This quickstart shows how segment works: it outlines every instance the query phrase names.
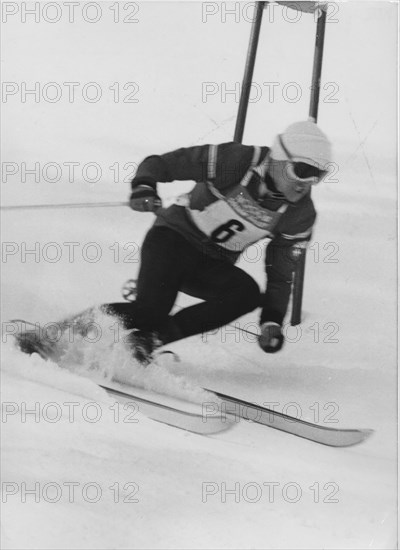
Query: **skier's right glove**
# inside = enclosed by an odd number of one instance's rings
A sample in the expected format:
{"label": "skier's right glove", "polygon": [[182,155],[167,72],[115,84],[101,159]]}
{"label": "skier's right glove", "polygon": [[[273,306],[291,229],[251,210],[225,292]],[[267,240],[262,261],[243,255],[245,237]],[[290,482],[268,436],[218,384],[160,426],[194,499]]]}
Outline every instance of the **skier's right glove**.
{"label": "skier's right glove", "polygon": [[284,341],[284,337],[282,333],[281,327],[278,323],[272,322],[264,322],[260,328],[260,334],[258,338],[259,345],[265,352],[270,353],[274,353],[278,351],[282,348]]}
{"label": "skier's right glove", "polygon": [[162,205],[161,199],[158,195],[156,190],[151,185],[143,184],[139,184],[133,188],[130,197],[130,206],[133,210],[143,212],[156,212]]}

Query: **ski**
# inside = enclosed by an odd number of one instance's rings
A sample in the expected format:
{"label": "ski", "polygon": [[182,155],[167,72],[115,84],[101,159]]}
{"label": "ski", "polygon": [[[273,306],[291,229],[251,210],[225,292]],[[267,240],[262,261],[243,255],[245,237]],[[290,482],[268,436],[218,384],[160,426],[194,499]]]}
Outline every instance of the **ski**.
{"label": "ski", "polygon": [[163,423],[202,435],[212,435],[227,430],[239,419],[243,419],[276,429],[321,444],[334,447],[346,447],[358,444],[367,439],[374,431],[369,429],[351,429],[331,428],[308,422],[250,402],[213,390],[205,390],[218,397],[218,402],[206,405],[217,405],[217,407],[205,408],[202,414],[185,411],[153,399],[148,399],[124,389],[122,385],[114,386],[100,385],[109,395],[124,403],[133,401],[140,404],[140,411],[150,418]]}
{"label": "ski", "polygon": [[[165,404],[160,401],[146,398],[137,394],[126,391],[124,387],[118,384],[109,385],[99,384],[99,387],[106,391],[108,395],[114,398],[119,402],[123,404],[135,402],[139,406],[139,411],[151,419],[171,426],[201,435],[211,435],[226,431],[234,426],[234,422],[228,415],[210,416],[206,416],[200,413],[195,412],[191,412]],[[154,394],[155,395],[162,399],[162,395]]]}
{"label": "ski", "polygon": [[358,444],[364,441],[372,434],[374,430],[368,429],[351,429],[333,428],[320,425],[305,421],[253,403],[216,391],[205,389],[216,395],[222,402],[221,408],[225,414],[234,416],[283,431],[299,437],[307,439],[317,443],[335,447],[346,447]]}

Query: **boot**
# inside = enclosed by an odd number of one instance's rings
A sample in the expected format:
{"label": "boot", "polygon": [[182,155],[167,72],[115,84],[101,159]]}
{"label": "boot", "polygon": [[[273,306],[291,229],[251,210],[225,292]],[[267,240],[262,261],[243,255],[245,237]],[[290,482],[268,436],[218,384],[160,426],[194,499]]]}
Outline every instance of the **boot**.
{"label": "boot", "polygon": [[133,355],[138,362],[143,365],[147,365],[153,361],[154,357],[154,352],[163,345],[157,333],[153,331],[146,331],[138,329],[133,329],[128,335],[125,340],[126,343],[132,351]]}

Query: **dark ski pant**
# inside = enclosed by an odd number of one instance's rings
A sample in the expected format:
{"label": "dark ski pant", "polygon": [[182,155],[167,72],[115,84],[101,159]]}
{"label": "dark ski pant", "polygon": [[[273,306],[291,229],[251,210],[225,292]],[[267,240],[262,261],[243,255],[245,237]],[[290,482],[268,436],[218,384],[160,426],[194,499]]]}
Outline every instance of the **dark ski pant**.
{"label": "dark ski pant", "polygon": [[[212,258],[197,249],[176,231],[164,226],[154,226],[147,234],[143,243],[141,253],[141,264],[137,284],[137,296],[134,302],[108,304],[104,306],[107,312],[119,316],[127,329],[136,328],[146,331],[158,331],[163,344],[218,328],[255,309],[260,304],[260,291],[256,282],[247,273],[226,261]],[[186,308],[170,316],[179,290],[205,301]]]}

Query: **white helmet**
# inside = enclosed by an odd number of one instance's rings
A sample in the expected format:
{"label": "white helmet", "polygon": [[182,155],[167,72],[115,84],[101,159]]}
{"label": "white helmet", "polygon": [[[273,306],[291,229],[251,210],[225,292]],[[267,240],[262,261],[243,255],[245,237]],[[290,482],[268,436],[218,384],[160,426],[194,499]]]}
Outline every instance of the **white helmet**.
{"label": "white helmet", "polygon": [[306,163],[312,161],[311,164],[323,170],[327,170],[327,165],[331,162],[332,158],[331,144],[326,135],[320,129],[315,122],[309,121],[300,121],[292,124],[281,134],[276,137],[271,149],[271,157],[276,160],[294,160]]}

